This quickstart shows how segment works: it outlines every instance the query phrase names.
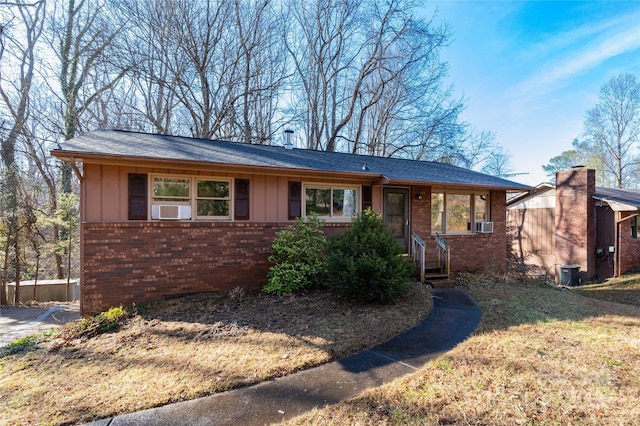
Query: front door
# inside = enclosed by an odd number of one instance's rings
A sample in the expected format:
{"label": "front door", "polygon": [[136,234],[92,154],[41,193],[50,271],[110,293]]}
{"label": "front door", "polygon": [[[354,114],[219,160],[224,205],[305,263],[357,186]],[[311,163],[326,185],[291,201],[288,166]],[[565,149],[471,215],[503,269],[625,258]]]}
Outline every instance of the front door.
{"label": "front door", "polygon": [[383,219],[390,229],[392,234],[398,243],[403,249],[405,253],[408,251],[410,237],[409,232],[409,190],[401,188],[383,188],[384,203],[383,208]]}

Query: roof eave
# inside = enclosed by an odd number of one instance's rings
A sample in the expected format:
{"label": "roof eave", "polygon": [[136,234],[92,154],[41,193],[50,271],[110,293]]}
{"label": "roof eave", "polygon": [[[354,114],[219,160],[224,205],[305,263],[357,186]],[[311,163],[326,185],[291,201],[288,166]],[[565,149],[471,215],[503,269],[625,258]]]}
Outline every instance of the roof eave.
{"label": "roof eave", "polygon": [[619,201],[615,200],[605,197],[597,196],[593,196],[593,200],[601,201],[607,203],[613,211],[640,211],[640,206]]}
{"label": "roof eave", "polygon": [[156,166],[171,168],[178,168],[186,170],[201,170],[205,168],[218,167],[243,173],[255,173],[257,168],[262,174],[269,175],[292,176],[315,176],[322,174],[330,173],[334,176],[345,179],[370,181],[374,185],[385,179],[384,175],[368,172],[358,172],[346,171],[340,172],[306,168],[280,167],[275,166],[241,165],[222,162],[202,161],[171,159],[151,157],[136,157],[97,153],[90,153],[77,151],[59,150],[54,150],[50,153],[64,162],[77,162],[89,164],[114,165],[126,165],[137,166],[144,165],[149,167]]}
{"label": "roof eave", "polygon": [[527,191],[532,188],[522,185],[494,185],[436,181],[428,181],[412,179],[394,179],[378,173],[354,171],[339,171],[305,168],[233,164],[222,162],[171,159],[154,157],[130,156],[67,150],[52,150],[50,154],[63,161],[70,162],[77,162],[91,164],[116,165],[141,165],[171,167],[178,167],[185,170],[218,167],[245,173],[254,173],[259,170],[264,174],[288,176],[315,176],[329,173],[333,176],[346,179],[368,181],[373,185],[434,186],[445,190],[450,188],[461,189],[467,188],[472,189],[515,191]]}

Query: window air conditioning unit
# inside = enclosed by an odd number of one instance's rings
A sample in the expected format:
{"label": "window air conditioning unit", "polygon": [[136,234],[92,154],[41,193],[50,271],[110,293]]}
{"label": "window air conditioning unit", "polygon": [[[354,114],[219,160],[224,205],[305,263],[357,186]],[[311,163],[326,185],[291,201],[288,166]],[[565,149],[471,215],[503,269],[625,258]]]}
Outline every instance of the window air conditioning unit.
{"label": "window air conditioning unit", "polygon": [[476,233],[493,233],[493,222],[476,222]]}
{"label": "window air conditioning unit", "polygon": [[186,220],[191,219],[191,206],[175,205],[152,205],[152,219],[167,220]]}

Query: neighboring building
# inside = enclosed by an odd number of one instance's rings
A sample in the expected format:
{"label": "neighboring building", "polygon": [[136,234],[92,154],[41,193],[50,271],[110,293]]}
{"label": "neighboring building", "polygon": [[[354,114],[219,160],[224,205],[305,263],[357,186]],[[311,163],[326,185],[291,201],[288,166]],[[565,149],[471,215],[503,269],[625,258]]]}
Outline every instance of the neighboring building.
{"label": "neighboring building", "polygon": [[638,216],[640,212],[640,191],[595,187],[595,170],[578,167],[571,170],[557,173],[555,186],[550,184],[541,184],[533,191],[510,199],[507,204],[507,218],[512,258],[519,263],[539,268],[557,279],[561,266],[580,266],[580,279],[587,281],[603,280],[610,277],[619,276],[629,271],[640,268],[640,240],[638,236]]}
{"label": "neighboring building", "polygon": [[435,257],[435,233],[443,234],[451,248],[452,271],[505,270],[507,254],[505,216],[507,191],[526,191],[527,186],[469,170],[440,163],[348,154],[110,130],[98,130],[65,142],[61,149],[52,151],[53,155],[70,163],[80,180],[81,250],[81,309],[83,314],[94,313],[110,307],[160,299],[168,296],[241,287],[258,288],[265,284],[269,266],[268,257],[276,232],[288,226],[297,217],[317,214],[326,221],[325,233],[340,232],[349,226],[352,215],[368,207],[380,212],[400,244],[408,250],[413,232],[429,243],[428,254]]}

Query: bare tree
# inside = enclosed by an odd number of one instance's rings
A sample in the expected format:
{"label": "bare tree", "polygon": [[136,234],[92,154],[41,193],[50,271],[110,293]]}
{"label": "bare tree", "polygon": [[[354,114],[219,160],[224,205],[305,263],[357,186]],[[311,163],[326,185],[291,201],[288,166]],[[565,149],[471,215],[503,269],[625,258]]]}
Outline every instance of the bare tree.
{"label": "bare tree", "polygon": [[611,176],[616,187],[621,188],[632,184],[631,179],[637,176],[638,169],[640,141],[640,83],[633,74],[622,74],[613,78],[603,85],[600,91],[599,101],[594,108],[587,111],[585,121],[585,140],[582,145],[586,149],[596,155],[601,154],[606,174]]}
{"label": "bare tree", "polygon": [[448,90],[441,87],[447,66],[439,61],[438,50],[447,44],[448,36],[447,28],[434,26],[433,22],[415,19],[412,14],[415,5],[411,2],[395,1],[318,0],[304,5],[294,1],[289,3],[292,19],[296,24],[287,38],[287,48],[293,63],[304,111],[297,114],[302,120],[309,149],[346,150],[381,155],[406,155],[421,157],[450,124],[454,123],[461,108],[460,102],[450,102]]}
{"label": "bare tree", "polygon": [[274,123],[281,87],[286,77],[286,64],[280,34],[283,28],[282,23],[268,1],[256,4],[239,0],[234,0],[234,9],[240,60],[242,65],[241,96],[240,101],[233,110],[240,113],[242,118],[237,124],[243,141],[263,144],[271,141],[273,134],[272,125]]}
{"label": "bare tree", "polygon": [[492,150],[489,156],[483,161],[481,169],[482,172],[490,175],[506,178],[508,178],[516,175],[520,173],[515,173],[511,165],[511,155],[501,147],[499,146]]}
{"label": "bare tree", "polygon": [[354,41],[359,21],[357,1],[326,1],[318,0],[304,3],[289,0],[287,5],[291,15],[290,19],[297,24],[289,33],[285,41],[287,49],[293,62],[304,112],[303,123],[308,148],[315,149],[334,150],[336,137],[333,138],[333,146],[328,142],[336,127],[339,110],[344,104],[343,90],[356,85],[354,74],[358,72],[355,60],[360,59],[362,74],[374,71],[367,66],[366,60],[357,57],[358,47]]}
{"label": "bare tree", "polygon": [[[6,285],[8,277],[10,258],[12,250],[16,287],[16,300],[19,300],[19,284],[21,272],[20,252],[19,247],[20,242],[19,233],[24,224],[20,222],[19,198],[20,194],[20,177],[16,155],[16,147],[25,130],[25,124],[29,117],[29,99],[36,62],[35,54],[36,44],[42,33],[45,2],[43,0],[30,3],[19,1],[10,3],[4,2],[0,4],[3,20],[0,44],[0,58],[4,59],[0,65],[0,98],[2,102],[3,124],[7,122],[7,130],[0,140],[0,155],[4,168],[4,174],[0,191],[6,231],[4,264],[0,300],[6,304]],[[10,68],[6,69],[8,63]]]}
{"label": "bare tree", "polygon": [[[188,134],[189,126],[183,127],[176,123],[175,116],[178,103],[176,95],[178,80],[181,74],[185,72],[186,62],[179,49],[178,38],[173,30],[177,19],[178,5],[176,1],[158,2],[154,0],[133,1],[129,0],[117,0],[112,3],[123,31],[124,66],[130,70],[118,98],[118,104],[124,109],[117,117],[130,116],[126,123],[120,123],[119,128],[130,128],[150,131],[162,134]],[[137,25],[127,25],[133,21]]]}
{"label": "bare tree", "polygon": [[173,74],[177,76],[177,88],[175,94],[181,105],[185,120],[191,124],[190,132],[192,136],[208,139],[224,133],[222,129],[232,120],[232,107],[239,96],[235,90],[239,83],[240,76],[238,58],[232,54],[229,39],[225,37],[229,22],[233,22],[233,11],[231,2],[206,2],[177,0],[176,5],[177,14],[171,29],[177,38],[178,49],[175,60],[172,62]]}
{"label": "bare tree", "polygon": [[[66,0],[64,10],[55,10],[50,29],[51,45],[59,60],[57,74],[59,78],[62,108],[61,112],[62,120],[61,133],[66,141],[91,126],[90,117],[83,117],[91,107],[123,77],[127,70],[113,65],[113,56],[117,57],[117,51],[108,51],[114,45],[114,41],[121,28],[114,28],[103,0]],[[65,163],[62,169],[62,192],[71,192],[72,169]]]}
{"label": "bare tree", "polygon": [[131,71],[128,80],[133,88],[133,96],[127,99],[135,113],[160,133],[173,133],[205,138],[233,139],[256,143],[269,142],[274,132],[272,127],[278,120],[277,114],[279,90],[286,76],[281,37],[281,18],[270,2],[179,0],[169,0],[165,2],[118,0],[119,9],[137,23],[128,29],[126,39],[130,40],[128,49]]}

